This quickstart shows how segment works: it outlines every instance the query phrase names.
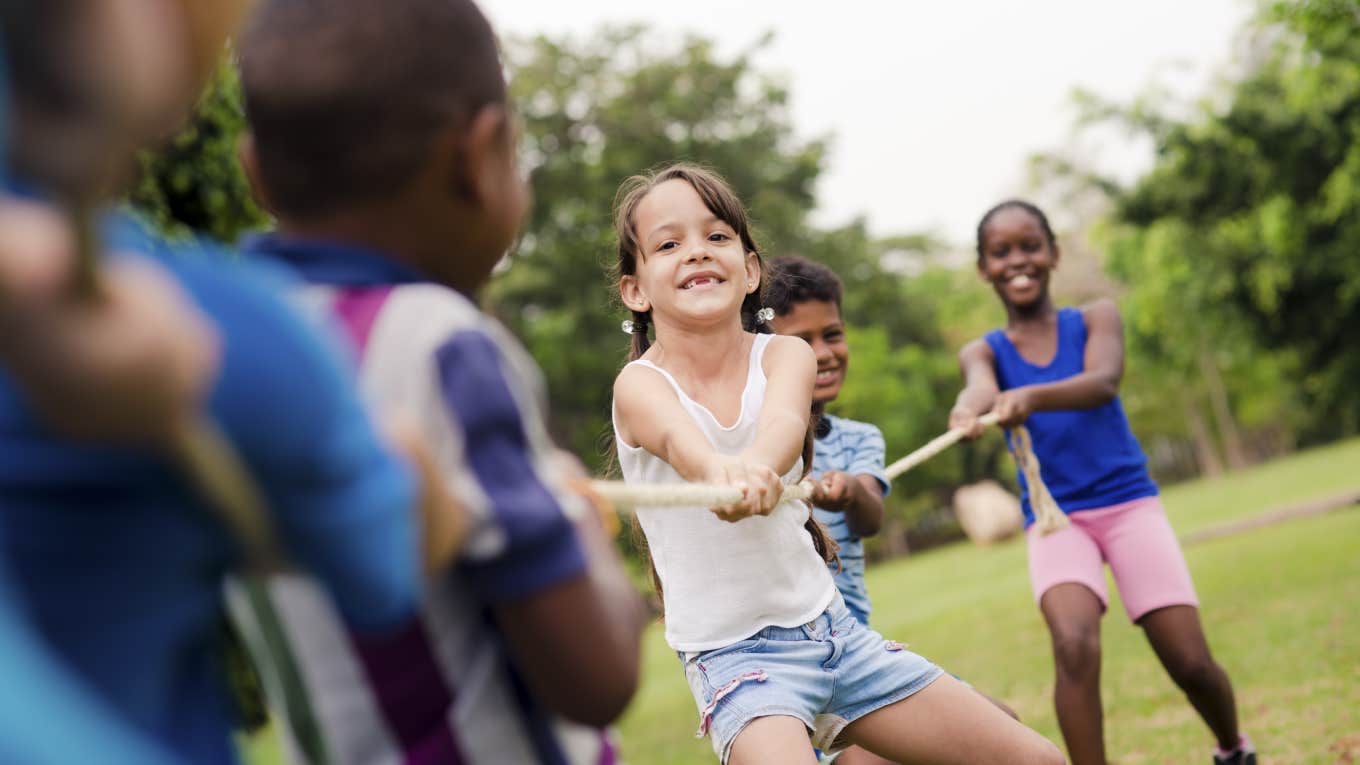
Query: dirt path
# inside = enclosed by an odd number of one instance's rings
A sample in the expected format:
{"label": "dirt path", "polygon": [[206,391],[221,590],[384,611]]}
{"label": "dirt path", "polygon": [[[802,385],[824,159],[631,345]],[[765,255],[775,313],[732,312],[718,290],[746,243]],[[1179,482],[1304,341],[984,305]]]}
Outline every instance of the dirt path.
{"label": "dirt path", "polygon": [[1353,489],[1346,492],[1295,504],[1268,511],[1252,517],[1209,527],[1181,536],[1182,545],[1189,545],[1234,535],[1294,519],[1320,515],[1360,504],[1360,489]]}

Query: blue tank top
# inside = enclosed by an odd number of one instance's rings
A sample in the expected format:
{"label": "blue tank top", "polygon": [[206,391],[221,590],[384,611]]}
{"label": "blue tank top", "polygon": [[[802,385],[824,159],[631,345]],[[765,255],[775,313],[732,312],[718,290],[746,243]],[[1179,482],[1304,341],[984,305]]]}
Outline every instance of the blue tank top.
{"label": "blue tank top", "polygon": [[[1025,423],[1031,435],[1034,452],[1040,461],[1042,478],[1056,501],[1065,513],[1100,508],[1158,494],[1156,485],[1147,474],[1145,456],[1131,430],[1118,396],[1110,402],[1091,409],[1034,412]],[[1057,351],[1051,363],[1042,367],[1026,361],[1000,328],[984,336],[994,353],[997,379],[1002,390],[1066,379],[1084,371],[1084,353],[1088,334],[1081,309],[1068,307],[1058,310]],[[1026,527],[1034,521],[1025,479],[1018,474]]]}

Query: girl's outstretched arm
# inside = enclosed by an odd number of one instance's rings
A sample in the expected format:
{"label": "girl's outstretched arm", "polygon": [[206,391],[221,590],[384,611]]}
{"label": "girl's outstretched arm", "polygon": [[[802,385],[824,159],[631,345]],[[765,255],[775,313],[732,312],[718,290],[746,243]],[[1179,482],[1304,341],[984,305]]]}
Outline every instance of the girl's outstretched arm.
{"label": "girl's outstretched arm", "polygon": [[616,379],[614,386],[614,400],[619,436],[630,445],[639,446],[667,462],[687,481],[702,482],[709,480],[717,453],[683,406],[672,388],[659,372],[639,365],[627,366]]}
{"label": "girl's outstretched arm", "polygon": [[985,430],[977,421],[980,415],[991,410],[999,392],[994,365],[994,354],[989,344],[980,337],[965,345],[959,353],[959,363],[965,382],[950,413],[949,424],[950,429],[962,428],[966,431],[964,438],[969,441],[978,438]]}
{"label": "girl's outstretched arm", "polygon": [[779,474],[744,455],[733,456],[719,454],[691,418],[668,383],[659,372],[642,367],[629,366],[621,372],[615,383],[614,398],[619,436],[626,442],[642,448],[666,461],[686,480],[730,485],[744,490],[743,501],[734,505],[711,508],[722,520],[735,521],[754,514],[767,514],[772,511],[782,490]]}
{"label": "girl's outstretched arm", "polygon": [[763,359],[763,366],[767,380],[766,394],[758,421],[755,441],[741,455],[753,462],[767,466],[779,475],[792,468],[802,453],[809,423],[817,366],[815,354],[807,342],[792,336],[774,336],[768,344]]}
{"label": "girl's outstretched arm", "polygon": [[1095,408],[1115,399],[1122,377],[1124,356],[1121,318],[1114,300],[1104,298],[1083,308],[1083,316],[1087,329],[1087,340],[1084,359],[1084,369],[1080,374],[1055,382],[1020,387],[998,394],[992,410],[1000,417],[999,425],[1009,427],[1020,424],[1034,411]]}

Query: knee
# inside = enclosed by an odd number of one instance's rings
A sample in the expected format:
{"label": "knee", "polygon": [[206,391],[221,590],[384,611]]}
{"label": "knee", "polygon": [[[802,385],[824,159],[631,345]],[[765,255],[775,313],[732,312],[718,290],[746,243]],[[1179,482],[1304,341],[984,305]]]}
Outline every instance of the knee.
{"label": "knee", "polygon": [[1040,740],[1032,749],[1030,756],[1023,761],[1032,765],[1066,765],[1067,760],[1058,746],[1049,740],[1035,735]]}
{"label": "knee", "polygon": [[1101,655],[1098,629],[1088,629],[1061,630],[1053,632],[1053,650],[1056,667],[1060,674],[1068,676],[1084,676],[1092,672],[1098,671]]}
{"label": "knee", "polygon": [[1218,668],[1208,651],[1198,651],[1191,653],[1184,653],[1169,657],[1165,663],[1165,667],[1175,683],[1183,689],[1193,689],[1203,687],[1211,683]]}

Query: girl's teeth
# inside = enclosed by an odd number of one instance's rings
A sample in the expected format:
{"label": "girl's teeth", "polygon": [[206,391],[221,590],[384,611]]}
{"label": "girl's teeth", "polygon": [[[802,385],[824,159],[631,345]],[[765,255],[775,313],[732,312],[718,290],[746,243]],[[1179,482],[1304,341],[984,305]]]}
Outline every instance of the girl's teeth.
{"label": "girl's teeth", "polygon": [[1024,274],[1021,274],[1014,277],[1010,280],[1011,284],[1016,287],[1021,288],[1027,287],[1031,281],[1030,277]]}

